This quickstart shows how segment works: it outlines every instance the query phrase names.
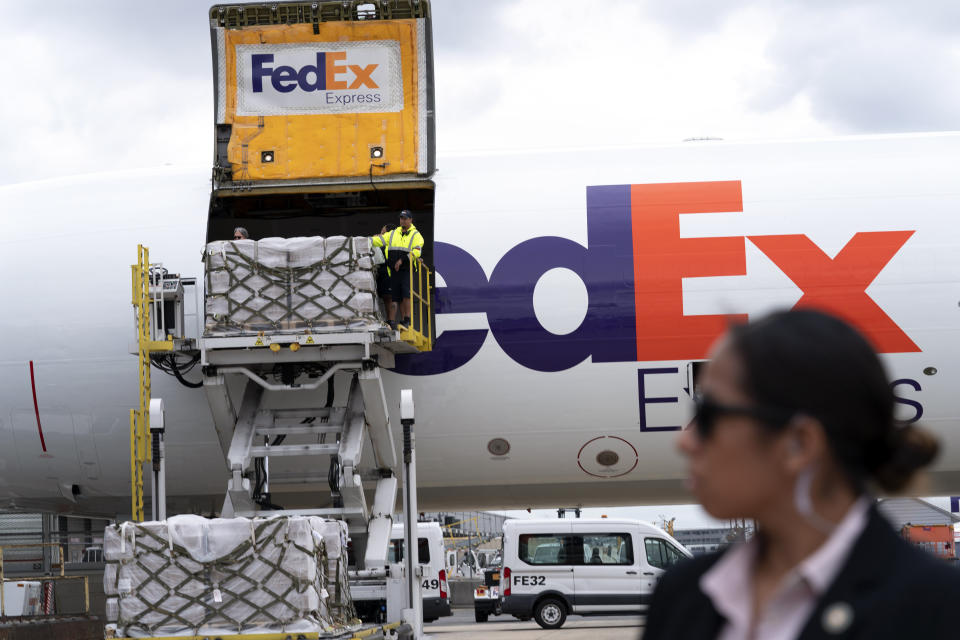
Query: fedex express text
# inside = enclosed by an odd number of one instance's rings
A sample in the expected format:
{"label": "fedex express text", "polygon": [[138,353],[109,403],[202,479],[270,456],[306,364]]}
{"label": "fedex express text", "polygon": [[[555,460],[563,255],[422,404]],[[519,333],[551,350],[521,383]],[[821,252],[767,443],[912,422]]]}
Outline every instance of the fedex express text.
{"label": "fedex express text", "polygon": [[241,45],[237,46],[238,64],[238,112],[245,115],[286,113],[297,114],[400,111],[403,107],[398,44],[389,42],[342,43],[336,50],[321,50],[311,45]]}

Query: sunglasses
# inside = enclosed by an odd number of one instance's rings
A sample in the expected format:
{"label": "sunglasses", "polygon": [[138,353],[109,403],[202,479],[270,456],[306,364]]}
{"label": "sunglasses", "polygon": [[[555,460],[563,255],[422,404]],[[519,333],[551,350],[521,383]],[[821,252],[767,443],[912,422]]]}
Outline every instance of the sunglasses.
{"label": "sunglasses", "polygon": [[697,395],[694,400],[695,408],[694,427],[699,438],[706,440],[710,438],[715,428],[717,420],[724,416],[743,416],[750,417],[770,426],[780,426],[790,421],[795,413],[785,409],[774,407],[731,405],[721,404],[704,395]]}

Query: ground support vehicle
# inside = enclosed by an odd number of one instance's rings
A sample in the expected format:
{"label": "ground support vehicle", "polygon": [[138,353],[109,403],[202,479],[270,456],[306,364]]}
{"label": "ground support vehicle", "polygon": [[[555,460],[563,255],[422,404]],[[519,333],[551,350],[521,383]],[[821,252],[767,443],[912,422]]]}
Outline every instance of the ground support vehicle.
{"label": "ground support vehicle", "polygon": [[534,618],[542,628],[561,628],[569,614],[586,615],[602,615],[644,612],[649,605],[658,577],[666,568],[693,555],[663,530],[644,522],[618,519],[576,520],[555,519],[551,520],[508,520],[504,525],[503,548],[503,568],[500,575],[501,610],[520,619]]}
{"label": "ground support vehicle", "polygon": [[[423,622],[428,623],[452,615],[446,569],[444,562],[444,549],[442,531],[438,523],[432,522],[421,522],[417,524],[418,563],[420,567],[420,586],[422,597]],[[357,585],[353,591],[353,600],[359,616],[366,620],[376,620],[387,608],[387,604],[375,590],[371,590],[368,585]],[[403,525],[393,525],[387,561],[392,564],[403,562],[405,545]]]}
{"label": "ground support vehicle", "polygon": [[475,621],[479,623],[486,622],[491,615],[496,616],[502,613],[500,593],[500,566],[485,568],[483,583],[474,589],[474,601]]}
{"label": "ground support vehicle", "polygon": [[[421,568],[421,584],[423,619],[425,623],[433,622],[442,617],[446,617],[452,615],[444,556],[443,534],[439,524],[435,522],[417,523],[418,562]],[[404,559],[404,529],[402,525],[394,525],[391,540],[391,550],[389,557],[390,562],[401,563]]]}

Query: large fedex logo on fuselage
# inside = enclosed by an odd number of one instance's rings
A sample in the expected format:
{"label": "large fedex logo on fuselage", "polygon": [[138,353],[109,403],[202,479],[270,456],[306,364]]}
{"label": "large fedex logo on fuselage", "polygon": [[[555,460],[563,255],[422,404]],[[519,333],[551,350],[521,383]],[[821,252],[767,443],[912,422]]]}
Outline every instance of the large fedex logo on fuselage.
{"label": "large fedex logo on fuselage", "polygon": [[237,115],[291,115],[375,112],[397,112],[403,110],[403,90],[399,43],[394,41],[360,41],[354,42],[315,44],[266,44],[237,46]]}
{"label": "large fedex logo on fuselage", "polygon": [[[679,223],[682,214],[737,212],[743,211],[740,181],[713,182],[587,186],[588,246],[560,237],[539,237],[522,242],[502,257],[488,278],[474,257],[454,245],[437,242],[434,261],[447,286],[437,290],[438,313],[486,313],[490,332],[504,352],[522,366],[544,372],[569,369],[589,357],[595,362],[627,362],[696,360],[705,358],[712,343],[725,331],[731,321],[746,320],[746,315],[684,315],[682,278],[746,275],[745,237],[682,238]],[[856,233],[832,259],[806,235],[760,235],[747,238],[804,292],[796,306],[812,306],[833,312],[860,328],[881,353],[917,352],[921,349],[866,293],[866,289],[913,234],[912,230]],[[538,320],[533,305],[534,288],[542,275],[553,268],[567,268],[580,275],[590,297],[586,316],[578,329],[563,336],[546,331]],[[446,331],[439,337],[432,352],[398,360],[397,371],[417,375],[443,373],[463,365],[477,354],[487,336],[487,329]]]}

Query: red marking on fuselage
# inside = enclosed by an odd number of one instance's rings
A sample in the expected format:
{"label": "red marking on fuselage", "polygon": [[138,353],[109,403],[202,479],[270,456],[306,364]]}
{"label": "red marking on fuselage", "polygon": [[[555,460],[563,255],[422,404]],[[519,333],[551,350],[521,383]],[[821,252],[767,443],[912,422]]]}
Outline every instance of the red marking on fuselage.
{"label": "red marking on fuselage", "polygon": [[704,358],[715,340],[733,324],[747,322],[747,315],[684,315],[682,278],[716,276],[746,276],[745,242],[743,237],[683,238],[680,232],[680,220],[682,215],[724,212],[743,212],[741,181],[637,184],[631,185],[631,199],[634,257],[634,283],[636,302],[637,362]]}
{"label": "red marking on fuselage", "polygon": [[795,306],[819,308],[839,316],[863,332],[879,353],[898,353],[921,352],[920,348],[883,310],[865,291],[913,234],[912,230],[903,231],[857,232],[835,257],[831,258],[805,235],[749,236],[750,240],[804,292]]}
{"label": "red marking on fuselage", "polygon": [[47,451],[46,447],[40,419],[35,382],[34,365],[33,361],[29,361],[31,383],[34,406],[37,423],[38,431],[43,452],[46,453]]}

